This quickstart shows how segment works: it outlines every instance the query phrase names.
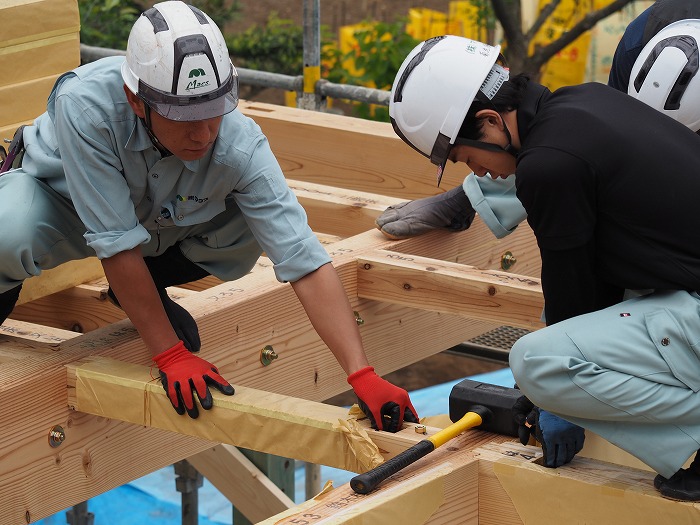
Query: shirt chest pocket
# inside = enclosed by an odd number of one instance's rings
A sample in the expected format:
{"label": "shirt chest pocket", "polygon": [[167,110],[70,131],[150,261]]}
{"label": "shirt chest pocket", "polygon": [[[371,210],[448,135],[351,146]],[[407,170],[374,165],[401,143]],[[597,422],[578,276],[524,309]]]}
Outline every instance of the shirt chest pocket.
{"label": "shirt chest pocket", "polygon": [[176,224],[189,225],[204,222],[209,220],[226,209],[223,201],[211,201],[208,199],[195,196],[181,197],[179,195],[173,204],[173,219]]}

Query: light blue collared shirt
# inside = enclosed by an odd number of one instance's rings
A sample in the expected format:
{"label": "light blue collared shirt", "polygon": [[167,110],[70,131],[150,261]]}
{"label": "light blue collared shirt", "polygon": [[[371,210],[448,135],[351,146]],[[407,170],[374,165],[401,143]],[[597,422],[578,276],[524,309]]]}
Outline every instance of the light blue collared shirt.
{"label": "light blue collared shirt", "polygon": [[59,78],[49,98],[47,109],[24,134],[27,150],[21,167],[29,174],[45,181],[60,194],[71,201],[86,228],[85,239],[101,260],[148,242],[156,229],[195,225],[208,222],[234,202],[265,253],[273,261],[279,281],[295,281],[328,262],[330,258],[308,225],[305,211],[287,185],[283,174],[266,138],[256,123],[236,110],[224,116],[216,142],[204,158],[194,161],[183,161],[173,156],[162,157],[126,100],[120,69],[124,57],[109,57],[80,67]]}

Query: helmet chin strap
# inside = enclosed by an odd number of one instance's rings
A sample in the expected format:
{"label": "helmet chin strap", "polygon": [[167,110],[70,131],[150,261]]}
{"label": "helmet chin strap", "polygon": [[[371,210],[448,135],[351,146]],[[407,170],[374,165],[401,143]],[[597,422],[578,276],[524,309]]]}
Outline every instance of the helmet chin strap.
{"label": "helmet chin strap", "polygon": [[149,105],[144,102],[144,118],[139,118],[146,129],[149,136],[155,147],[157,147],[164,157],[167,156],[171,156],[172,154],[168,149],[164,147],[157,137],[155,135],[152,130],[151,113],[151,109]]}
{"label": "helmet chin strap", "polygon": [[508,127],[503,119],[502,115],[501,118],[504,127],[504,131],[507,137],[508,143],[503,149],[514,157],[517,157],[519,150],[513,146],[511,134]]}
{"label": "helmet chin strap", "polygon": [[507,138],[507,144],[505,147],[500,145],[482,141],[480,140],[467,139],[459,136],[455,139],[454,145],[465,145],[485,150],[497,152],[506,152],[516,158],[519,152],[519,151],[512,143],[512,137],[508,127],[501,116],[501,120],[503,124],[503,128]]}

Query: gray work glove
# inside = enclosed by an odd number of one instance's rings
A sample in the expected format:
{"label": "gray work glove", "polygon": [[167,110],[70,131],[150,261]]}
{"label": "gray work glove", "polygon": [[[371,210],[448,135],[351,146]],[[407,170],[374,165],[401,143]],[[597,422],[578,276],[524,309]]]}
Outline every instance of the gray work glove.
{"label": "gray work glove", "polygon": [[391,239],[402,239],[422,234],[435,229],[447,229],[453,231],[460,231],[468,229],[475,217],[475,212],[461,185],[438,195],[401,203],[388,207],[375,221],[377,228],[386,236]]}

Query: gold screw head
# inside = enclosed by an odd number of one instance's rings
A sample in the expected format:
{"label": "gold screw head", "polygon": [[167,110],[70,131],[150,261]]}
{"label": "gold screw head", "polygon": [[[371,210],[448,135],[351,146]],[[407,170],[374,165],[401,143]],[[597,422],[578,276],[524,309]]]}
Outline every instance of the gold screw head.
{"label": "gold screw head", "polygon": [[266,345],[261,351],[260,362],[265,366],[271,365],[271,362],[279,357],[277,353],[276,353],[271,345]]}

